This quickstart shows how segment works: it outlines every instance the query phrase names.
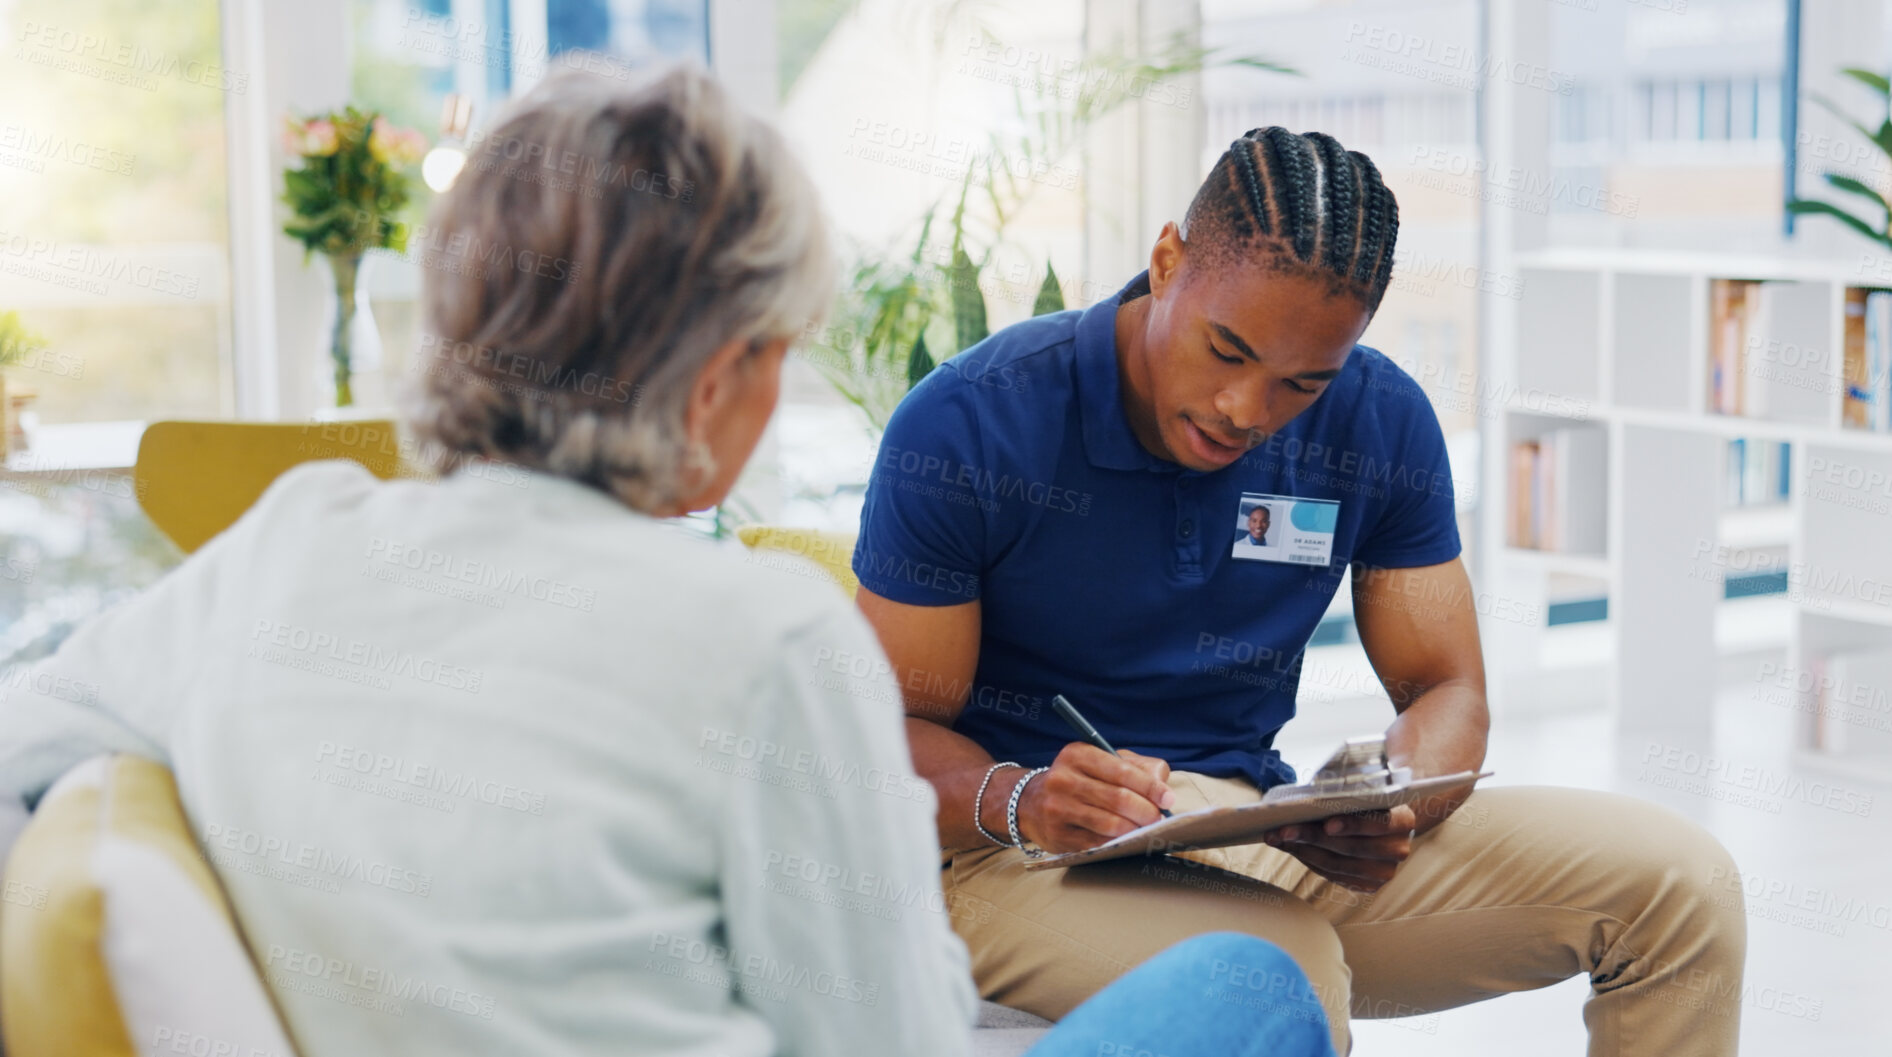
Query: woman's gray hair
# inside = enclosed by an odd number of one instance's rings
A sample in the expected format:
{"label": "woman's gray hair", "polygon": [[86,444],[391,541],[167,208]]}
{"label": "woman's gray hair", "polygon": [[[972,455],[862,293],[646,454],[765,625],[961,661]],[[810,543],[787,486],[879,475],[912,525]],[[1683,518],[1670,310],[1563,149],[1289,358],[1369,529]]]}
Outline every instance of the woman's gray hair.
{"label": "woman's gray hair", "polygon": [[742,111],[704,71],[674,66],[634,83],[563,69],[523,98],[494,130],[470,138],[466,166],[434,210],[422,247],[409,247],[425,266],[418,377],[407,392],[406,420],[437,470],[447,470],[470,455],[502,460],[592,484],[650,513],[684,498],[713,474],[706,449],[687,450],[683,414],[695,379],[715,350],[737,340],[755,345],[796,335],[825,312],[834,290],[835,267],[815,188],[773,127]]}

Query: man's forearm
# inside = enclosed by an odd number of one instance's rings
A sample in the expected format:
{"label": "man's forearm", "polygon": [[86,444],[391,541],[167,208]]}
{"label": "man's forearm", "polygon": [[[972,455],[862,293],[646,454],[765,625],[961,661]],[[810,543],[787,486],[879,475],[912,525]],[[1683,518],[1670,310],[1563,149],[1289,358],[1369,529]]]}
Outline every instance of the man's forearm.
{"label": "man's forearm", "polygon": [[[1453,681],[1433,687],[1408,706],[1386,730],[1388,758],[1394,765],[1411,767],[1416,779],[1481,768],[1486,753],[1489,719],[1484,694],[1474,686]],[[1472,793],[1472,786],[1465,786],[1414,804],[1418,819],[1417,832],[1424,832],[1443,821]]]}
{"label": "man's forearm", "polygon": [[[939,804],[937,825],[942,848],[972,848],[991,845],[973,824],[973,808],[979,785],[995,761],[978,743],[939,724],[910,716],[906,719],[908,740],[917,771],[935,788]],[[994,774],[984,796],[982,820],[987,829],[1003,838],[1006,834],[1005,806],[1014,785],[1026,774],[1025,769],[1007,768]]]}

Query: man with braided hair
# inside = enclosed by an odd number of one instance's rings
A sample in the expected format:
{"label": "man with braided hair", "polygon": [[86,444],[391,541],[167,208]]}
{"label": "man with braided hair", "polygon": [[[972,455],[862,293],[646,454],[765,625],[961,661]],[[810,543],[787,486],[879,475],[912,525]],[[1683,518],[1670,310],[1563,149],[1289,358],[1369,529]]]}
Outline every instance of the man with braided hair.
{"label": "man with braided hair", "polygon": [[[1338,1052],[1347,1052],[1349,1017],[1412,1016],[1587,974],[1594,991],[1584,1009],[1593,1054],[1734,1054],[1746,936],[1739,901],[1706,899],[1710,882],[1736,874],[1726,851],[1703,830],[1667,810],[1616,794],[1534,787],[1468,788],[1409,807],[1284,828],[1255,846],[1028,873],[1027,855],[1084,849],[1158,819],[1160,810],[1247,803],[1294,776],[1272,744],[1294,713],[1302,652],[1349,569],[1359,638],[1393,704],[1387,755],[1420,777],[1480,768],[1489,724],[1473,594],[1462,562],[1443,436],[1423,392],[1380,352],[1357,344],[1391,280],[1399,210],[1372,161],[1320,132],[1249,131],[1221,155],[1179,225],[1164,226],[1143,273],[1098,305],[1018,323],[941,365],[914,389],[889,422],[867,495],[855,558],[860,604],[899,675],[915,766],[937,789],[944,886],[984,995],[1055,1019],[1133,965],[1188,934],[1235,928],[1271,939],[1297,958],[1327,1013]],[[1120,752],[1076,742],[1048,701],[1067,695]],[[1229,548],[1257,503],[1274,512],[1270,546]],[[1024,370],[1030,390],[982,384]]]}

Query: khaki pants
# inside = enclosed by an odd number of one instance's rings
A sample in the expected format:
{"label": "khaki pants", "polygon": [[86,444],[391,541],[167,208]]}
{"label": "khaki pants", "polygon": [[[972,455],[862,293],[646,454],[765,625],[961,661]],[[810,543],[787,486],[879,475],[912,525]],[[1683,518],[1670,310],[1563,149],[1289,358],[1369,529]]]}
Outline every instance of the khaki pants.
{"label": "khaki pants", "polygon": [[[1329,1017],[1338,1054],[1350,1049],[1349,1016],[1370,1018],[1420,1015],[1587,974],[1594,990],[1584,1009],[1592,1057],[1637,1054],[1724,1056],[1736,1053],[1745,943],[1745,916],[1736,871],[1726,851],[1705,831],[1666,809],[1621,795],[1570,789],[1508,787],[1477,790],[1451,818],[1420,837],[1393,880],[1370,896],[1328,882],[1282,851],[1262,844],[1192,853],[1188,858],[1122,860],[1065,870],[1025,871],[1022,852],[991,847],[946,852],[942,880],[957,929],[970,949],[975,980],[985,998],[1056,1020],[1124,972],[1182,938],[1230,929],[1269,939],[1287,951],[1307,974]],[[1250,783],[1176,772],[1177,811],[1260,799]]]}

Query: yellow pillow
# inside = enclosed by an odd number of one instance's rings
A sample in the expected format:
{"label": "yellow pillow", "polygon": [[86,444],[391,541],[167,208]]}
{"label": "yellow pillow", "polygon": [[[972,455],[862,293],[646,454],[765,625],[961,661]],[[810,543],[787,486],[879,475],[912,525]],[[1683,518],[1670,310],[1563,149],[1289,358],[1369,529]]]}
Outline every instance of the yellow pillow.
{"label": "yellow pillow", "polygon": [[42,799],[7,860],[0,911],[0,1021],[7,1057],[129,1057],[144,1053],[228,1054],[246,1057],[293,1057],[294,1053],[233,922],[219,885],[193,842],[168,769],[151,760],[118,754],[87,761],[62,777]]}
{"label": "yellow pillow", "polygon": [[809,529],[750,525],[738,529],[737,534],[742,543],[756,551],[780,551],[808,559],[828,578],[840,586],[852,599],[860,583],[851,569],[851,556],[858,534],[829,532]]}

